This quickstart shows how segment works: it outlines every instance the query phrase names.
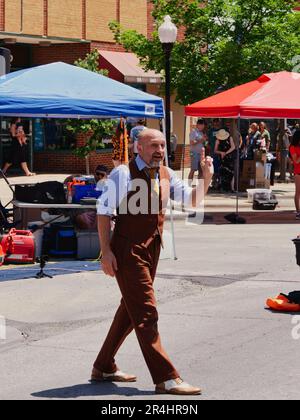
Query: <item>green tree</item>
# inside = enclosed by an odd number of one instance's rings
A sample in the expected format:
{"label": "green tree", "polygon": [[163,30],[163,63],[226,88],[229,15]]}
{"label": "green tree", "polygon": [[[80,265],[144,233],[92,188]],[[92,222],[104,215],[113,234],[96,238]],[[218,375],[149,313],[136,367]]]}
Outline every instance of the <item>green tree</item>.
{"label": "green tree", "polygon": [[[115,129],[116,121],[108,119],[104,120],[93,119],[91,120],[68,120],[67,126],[67,130],[75,135],[84,134],[87,136],[87,140],[84,146],[76,148],[74,152],[76,156],[86,159],[86,169],[87,173],[90,173],[89,164],[89,158],[91,153],[99,149],[104,147],[103,139],[112,135]],[[91,53],[87,54],[85,58],[77,60],[74,64],[77,66],[96,73],[101,74],[106,76],[108,74],[107,70],[99,69],[99,51],[95,49]]]}
{"label": "green tree", "polygon": [[172,56],[171,77],[173,89],[177,91],[177,102],[186,105],[216,93],[220,89],[227,89],[255,79],[264,73],[275,72],[283,70],[291,71],[295,66],[295,60],[300,62],[300,14],[294,11],[295,2],[291,0],[207,0],[203,1],[189,0],[152,0],[154,8],[153,12],[156,28],[150,40],[133,30],[125,30],[116,22],[111,22],[110,27],[114,34],[116,41],[123,45],[126,50],[136,53],[145,69],[163,72],[164,68],[164,57],[157,30],[165,15],[170,15],[173,21],[184,33],[183,40],[175,44]]}

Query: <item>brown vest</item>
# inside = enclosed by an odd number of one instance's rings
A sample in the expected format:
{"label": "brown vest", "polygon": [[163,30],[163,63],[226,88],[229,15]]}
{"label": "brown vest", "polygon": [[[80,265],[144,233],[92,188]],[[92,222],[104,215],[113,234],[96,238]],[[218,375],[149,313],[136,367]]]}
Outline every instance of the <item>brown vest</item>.
{"label": "brown vest", "polygon": [[[117,215],[115,229],[115,234],[123,236],[127,238],[134,244],[139,244],[148,245],[157,234],[162,238],[166,207],[170,196],[170,177],[167,167],[161,166],[159,171],[160,189],[159,210],[158,208],[154,215],[151,211],[153,192],[151,189],[151,180],[144,170],[140,171],[137,166],[135,160],[130,162],[129,167],[132,181],[137,180],[137,181],[142,180],[146,181],[147,187],[148,203],[139,203],[142,204],[148,204],[147,214],[143,214],[141,211],[136,214],[130,214],[130,200],[134,200],[139,190],[139,188],[129,191],[117,210]],[[124,213],[126,208],[127,210],[126,214],[121,214]]]}

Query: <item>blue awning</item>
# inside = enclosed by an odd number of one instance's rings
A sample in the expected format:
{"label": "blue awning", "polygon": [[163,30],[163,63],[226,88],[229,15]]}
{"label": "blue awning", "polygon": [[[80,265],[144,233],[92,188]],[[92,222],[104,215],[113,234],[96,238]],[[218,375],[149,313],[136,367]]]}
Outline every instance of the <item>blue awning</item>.
{"label": "blue awning", "polygon": [[47,118],[77,118],[81,119],[127,117],[146,118],[164,118],[164,109],[163,100],[157,96],[151,95],[93,72],[61,62],[57,62],[16,72],[0,77],[0,116],[11,116]]}

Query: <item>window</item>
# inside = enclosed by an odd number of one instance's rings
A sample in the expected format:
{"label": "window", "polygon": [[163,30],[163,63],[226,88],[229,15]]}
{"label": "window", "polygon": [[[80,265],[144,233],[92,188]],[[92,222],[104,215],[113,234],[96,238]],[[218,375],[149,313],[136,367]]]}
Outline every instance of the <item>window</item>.
{"label": "window", "polygon": [[66,129],[67,124],[65,120],[52,119],[48,118],[49,119],[34,119],[34,151],[65,151],[72,150],[76,148],[76,140],[75,136]]}

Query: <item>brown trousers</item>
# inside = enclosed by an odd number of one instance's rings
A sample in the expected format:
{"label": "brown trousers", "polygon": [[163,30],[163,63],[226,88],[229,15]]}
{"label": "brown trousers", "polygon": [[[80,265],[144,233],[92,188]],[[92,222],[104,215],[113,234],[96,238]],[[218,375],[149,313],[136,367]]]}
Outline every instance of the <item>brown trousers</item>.
{"label": "brown trousers", "polygon": [[108,373],[116,372],[117,368],[114,358],[118,350],[128,335],[134,329],[145,360],[155,385],[165,381],[179,377],[178,373],[175,369],[162,347],[158,329],[158,316],[153,288],[153,284],[159,259],[161,245],[159,236],[155,237],[148,247],[133,244],[126,238],[115,235],[112,241],[112,249],[116,257],[118,265],[118,271],[116,276],[122,295],[121,303],[117,311],[107,337],[95,362],[94,367],[99,370]]}

